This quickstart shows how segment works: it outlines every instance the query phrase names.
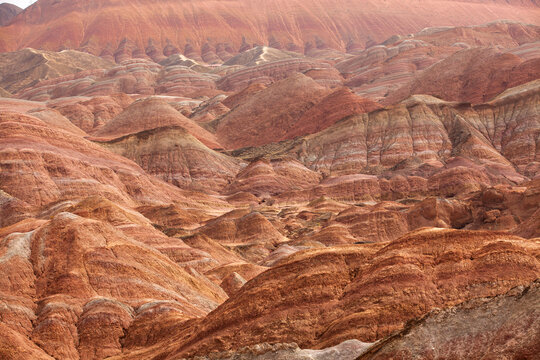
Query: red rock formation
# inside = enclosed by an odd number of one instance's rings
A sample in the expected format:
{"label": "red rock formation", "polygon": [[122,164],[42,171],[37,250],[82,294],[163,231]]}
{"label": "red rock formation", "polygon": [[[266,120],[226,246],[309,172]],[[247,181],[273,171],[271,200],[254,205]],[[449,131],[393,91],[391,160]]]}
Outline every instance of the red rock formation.
{"label": "red rock formation", "polygon": [[80,102],[78,98],[72,99],[75,101],[68,101],[64,98],[60,101],[49,101],[48,106],[56,109],[71,121],[75,125],[86,132],[91,133],[111,120],[118,115],[134,101],[127,95],[121,93],[108,96],[98,96],[87,100],[86,98]]}
{"label": "red rock formation", "polygon": [[359,97],[346,87],[333,92],[304,113],[288,132],[288,138],[315,133],[321,131],[339,121],[354,115],[371,112],[381,108],[381,106],[369,100]]}
{"label": "red rock formation", "polygon": [[[452,182],[456,185],[471,183],[473,190],[479,190],[480,183],[489,184],[511,181],[520,183],[525,178],[514,170],[515,165],[522,173],[535,174],[537,147],[524,135],[536,127],[536,119],[527,114],[535,111],[538,93],[535,81],[517,90],[508,92],[490,103],[476,106],[459,105],[443,102],[433,98],[421,97],[413,98],[399,105],[367,114],[359,115],[338,123],[318,133],[298,140],[293,143],[284,143],[282,148],[285,153],[294,154],[311,170],[328,170],[333,174],[355,174],[362,172],[381,174],[387,169],[395,171],[403,169],[405,175],[417,175],[429,177],[440,171],[427,186],[434,191],[449,194],[457,191]],[[520,131],[496,132],[494,137],[487,128],[503,128],[504,121],[512,121]],[[346,178],[339,180],[328,180],[325,187],[343,184]],[[516,114],[511,108],[518,98],[522,110]],[[370,178],[360,175],[351,175],[351,182],[355,176],[360,180]],[[524,142],[526,151],[516,151]],[[320,192],[313,195],[318,197],[326,193]],[[454,172],[456,177],[446,176]],[[500,116],[494,117],[494,112]]]}
{"label": "red rock formation", "polygon": [[471,25],[504,18],[508,18],[529,23],[538,23],[538,10],[534,1],[480,1],[470,2],[431,0],[420,4],[415,2],[392,0],[383,6],[380,1],[338,1],[320,0],[306,8],[301,1],[288,1],[274,0],[262,6],[257,2],[243,0],[230,4],[198,2],[194,5],[170,1],[156,3],[148,0],[139,2],[135,8],[125,1],[111,2],[104,0],[95,1],[91,4],[84,0],[75,1],[61,7],[52,0],[40,0],[15,19],[11,25],[0,30],[0,50],[9,51],[25,47],[37,47],[56,51],[60,47],[77,48],[91,40],[103,47],[109,42],[116,46],[127,37],[137,48],[144,49],[150,38],[165,48],[169,39],[172,46],[181,47],[188,42],[199,50],[207,41],[213,46],[222,43],[229,43],[233,49],[239,49],[245,39],[252,43],[265,44],[273,37],[274,43],[289,44],[288,48],[303,47],[305,42],[313,42],[315,47],[328,47],[344,50],[350,40],[364,43],[368,40],[382,41],[391,35],[412,33],[429,26],[448,25]]}
{"label": "red rock formation", "polygon": [[4,3],[0,4],[0,26],[5,26],[9,24],[16,15],[20,13],[24,9],[22,9],[17,6],[13,4],[7,3]]}
{"label": "red rock formation", "polygon": [[[142,203],[159,199],[182,201],[187,199],[181,190],[149,176],[136,164],[80,137],[64,131],[53,128],[35,117],[13,113],[1,113],[0,118],[0,160],[2,190],[11,196],[30,205],[41,206],[62,200],[81,198],[98,193],[119,204],[134,205],[138,200]],[[204,195],[191,193],[190,197],[191,207],[197,207],[195,198],[205,198],[211,202],[226,204],[216,199],[211,200]],[[15,205],[18,208],[25,205]]]}
{"label": "red rock formation", "polygon": [[509,52],[501,52],[493,48],[475,48],[460,51],[430,67],[417,76],[413,81],[386,98],[383,103],[390,104],[408,97],[412,94],[429,94],[445,100],[475,103],[487,102],[508,88],[523,84],[537,79],[538,75],[530,66],[538,68],[539,58],[524,61],[520,57]]}
{"label": "red rock formation", "polygon": [[263,159],[259,159],[252,162],[246,167],[239,172],[234,180],[225,190],[227,193],[234,194],[240,192],[248,192],[260,197],[269,197],[286,191],[309,188],[318,183],[320,179],[320,175],[308,169],[296,160],[288,159],[269,161]]}
{"label": "red rock formation", "polygon": [[253,66],[275,61],[293,58],[297,58],[302,56],[299,54],[280,50],[274,47],[260,46],[254,48],[248,49],[233,57],[227,60],[223,65],[236,65]]}
{"label": "red rock formation", "polygon": [[308,70],[322,68],[330,68],[329,64],[311,59],[286,59],[284,60],[278,60],[268,63],[252,66],[232,73],[221,78],[217,84],[220,89],[227,91],[239,91],[254,83],[269,84],[286,78],[292,75],[300,72],[304,72]]}
{"label": "red rock formation", "polygon": [[[17,278],[8,278],[1,282],[2,294],[8,306],[1,311],[2,323],[20,336],[28,336],[51,356],[66,358],[95,358],[119,354],[121,350],[120,338],[133,320],[134,314],[133,308],[158,300],[170,299],[175,300],[186,317],[199,316],[209,311],[226,297],[218,287],[202,277],[193,276],[157,251],[142,245],[103,222],[85,219],[69,213],[61,213],[34,231],[26,234],[10,235],[2,244],[2,271],[18,268]],[[30,320],[35,321],[35,326],[26,327]],[[10,308],[18,308],[18,312],[11,312]],[[31,268],[39,269],[35,274]]]}
{"label": "red rock formation", "polygon": [[166,67],[164,72],[161,75],[156,86],[157,88],[157,93],[171,95],[196,97],[206,95],[210,96],[215,94],[216,85],[215,82],[219,77],[214,75],[197,72],[184,66],[173,66],[175,65]]}
{"label": "red rock formation", "polygon": [[255,263],[266,257],[276,245],[287,240],[284,236],[277,231],[270,221],[258,212],[250,212],[246,210],[237,210],[221,216],[209,222],[204,226],[197,230],[197,233],[207,236],[216,242],[233,250],[239,255],[250,262]]}
{"label": "red rock formation", "polygon": [[[484,300],[540,277],[540,178],[538,106],[540,98],[538,26],[507,22],[455,28],[428,28],[411,35],[397,35],[376,46],[389,29],[417,31],[440,20],[468,24],[506,11],[525,21],[538,13],[538,6],[527,0],[462,2],[435,0],[419,3],[376,0],[335,4],[321,0],[307,6],[294,0],[211,2],[140,1],[126,6],[124,0],[62,3],[40,0],[6,28],[0,28],[0,47],[33,43],[77,49],[122,62],[114,66],[85,53],[25,50],[3,55],[3,81],[21,90],[0,100],[0,274],[0,358],[75,359],[112,358],[116,359],[171,358],[199,355],[204,359],[355,359],[371,342],[403,329],[409,333],[378,342],[369,353],[396,356],[394,349],[406,347],[412,356],[430,357],[430,343],[450,355],[460,351],[454,340],[475,343],[478,333],[487,333],[489,342],[508,355],[509,341],[515,354],[526,356],[536,340],[513,315],[530,312],[525,291],[509,302]],[[472,301],[441,316],[432,313],[418,323],[406,322],[464,301]],[[413,88],[460,101],[453,102],[422,94],[409,96]],[[143,18],[154,27],[140,23],[134,32],[132,21]],[[401,100],[384,108],[373,101]],[[508,320],[504,328],[496,316]],[[10,36],[16,28],[21,39]]]}
{"label": "red rock formation", "polygon": [[[256,93],[220,119],[216,129],[216,135],[220,143],[227,149],[233,149],[248,146],[257,146],[294,137],[289,131],[294,128],[300,117],[319,100],[328,94],[328,90],[319,85],[311,79],[301,74],[292,76]],[[270,104],[280,104],[277,108],[268,105]]]}
{"label": "red rock formation", "polygon": [[231,109],[244,102],[250,97],[254,94],[258,92],[267,88],[267,86],[263,84],[259,83],[255,83],[248,86],[242,90],[234,94],[229,96],[221,102],[226,106]]}
{"label": "red rock formation", "polygon": [[417,40],[405,40],[394,46],[374,46],[360,53],[356,56],[336,64],[336,68],[340,70],[346,78],[345,84],[353,89],[359,95],[378,100],[382,99],[414,79],[414,74],[425,69],[462,48],[456,47],[441,47]]}
{"label": "red rock formation", "polygon": [[212,148],[217,148],[221,147],[217,142],[215,136],[184,116],[176,110],[164,100],[157,97],[151,97],[134,102],[120,114],[93,133],[92,135],[97,139],[106,141],[120,138],[124,136],[162,127],[175,126],[182,127],[190,134],[206,145]]}
{"label": "red rock formation", "polygon": [[[179,187],[203,190],[213,192],[218,191],[232,182],[240,168],[240,163],[235,159],[213,151],[204,145],[183,128],[176,125],[172,125],[143,131],[115,139],[101,144],[112,151],[136,162],[148,173]],[[158,111],[159,116],[162,120],[165,111]],[[146,107],[151,106],[145,103]]]}
{"label": "red rock formation", "polygon": [[491,46],[495,44],[504,48],[513,48],[523,44],[537,41],[540,31],[539,24],[529,25],[518,22],[499,19],[503,19],[506,17],[502,17],[495,21],[486,24],[461,27],[453,27],[449,26],[445,27],[426,28],[411,37],[422,40],[438,46],[448,46],[461,45],[465,44],[471,47],[479,47]]}
{"label": "red rock formation", "polygon": [[210,314],[198,325],[193,335],[177,339],[177,348],[171,352],[183,356],[196,353],[204,354],[211,350],[237,349],[242,346],[264,342],[297,342],[302,346],[313,346],[323,348],[350,338],[372,341],[403,327],[406,321],[426,313],[435,307],[451,306],[466,300],[502,294],[514,286],[527,284],[538,277],[540,268],[538,244],[504,234],[433,229],[425,229],[385,245],[366,245],[302,252],[290,257],[286,263],[262,274],[247,284],[227,302]]}
{"label": "red rock formation", "polygon": [[108,70],[103,69],[85,72],[80,72],[73,75],[53,79],[45,82],[41,82],[32,87],[26,89],[21,92],[19,96],[26,99],[43,101],[60,97],[79,96],[88,96],[111,95],[119,93],[134,94],[143,94],[150,95],[154,94],[159,72],[161,68],[159,65],[144,59],[136,59],[132,60],[127,60],[121,64]]}
{"label": "red rock formation", "polygon": [[76,51],[64,51],[60,53],[30,49],[25,49],[11,53],[0,53],[0,87],[14,94],[27,87],[34,85],[42,80],[52,79],[60,76],[77,73],[83,70],[109,68],[112,64],[102,59],[92,55]]}

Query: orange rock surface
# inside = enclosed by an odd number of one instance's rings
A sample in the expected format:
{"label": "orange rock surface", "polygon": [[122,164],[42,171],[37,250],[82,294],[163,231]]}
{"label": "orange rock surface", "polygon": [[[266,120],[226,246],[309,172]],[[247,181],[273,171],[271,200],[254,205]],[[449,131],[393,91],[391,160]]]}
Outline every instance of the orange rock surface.
{"label": "orange rock surface", "polygon": [[429,312],[432,308],[455,305],[465,300],[502,294],[514,286],[527,284],[538,277],[540,268],[538,243],[504,234],[435,229],[425,229],[410,234],[394,242],[372,245],[361,245],[303,252],[293,255],[282,265],[264,273],[248,283],[228,301],[197,324],[196,330],[185,338],[177,339],[176,348],[169,353],[182,355],[207,352],[209,348],[223,350],[267,341],[276,342],[297,342],[301,346],[327,347],[353,337],[370,342],[403,327],[407,320]]}
{"label": "orange rock surface", "polygon": [[484,354],[526,358],[537,353],[537,280],[540,275],[540,104],[538,3],[529,0],[457,1],[341,1],[209,1],[39,0],[0,30],[0,50],[17,50],[0,56],[0,216],[0,359],[128,359],[269,360],[298,359],[353,360],[357,358],[422,357],[481,358]]}

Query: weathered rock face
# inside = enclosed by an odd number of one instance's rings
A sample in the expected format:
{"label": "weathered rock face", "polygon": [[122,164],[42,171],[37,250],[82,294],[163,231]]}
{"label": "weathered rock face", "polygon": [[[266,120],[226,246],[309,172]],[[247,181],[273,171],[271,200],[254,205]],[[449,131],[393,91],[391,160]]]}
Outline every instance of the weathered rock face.
{"label": "weathered rock face", "polygon": [[[528,285],[516,287],[505,294],[490,298],[475,299],[448,309],[433,311],[419,320],[410,322],[402,331],[375,345],[357,359],[361,360],[397,358],[426,358],[433,357],[456,358],[465,357],[476,360],[485,357],[526,358],[534,358],[540,350],[538,334],[540,333],[540,283],[538,280]],[[455,344],[468,344],[472,348],[465,348]]]}
{"label": "weathered rock face", "polygon": [[288,159],[269,161],[263,159],[254,161],[237,174],[236,178],[225,190],[228,194],[233,194],[241,192],[248,192],[260,197],[267,197],[289,191],[299,189],[307,189],[317,184],[321,178],[319,174],[308,169],[296,160]]}
{"label": "weathered rock face", "polygon": [[238,351],[231,351],[214,354],[207,357],[203,356],[193,358],[193,360],[207,360],[211,359],[220,360],[231,360],[235,359],[242,360],[338,360],[354,360],[366,350],[370,344],[361,342],[357,340],[348,340],[336,346],[320,350],[316,350],[300,349],[297,344],[270,344],[264,343],[246,347]]}
{"label": "weathered rock face", "polygon": [[[503,21],[475,26],[429,28],[404,36],[438,22],[468,24],[502,13],[536,22],[539,5],[528,1],[386,1],[313,2],[308,8],[298,2],[241,0],[224,2],[141,1],[133,3],[41,0],[0,30],[0,49],[32,42],[33,46],[75,48],[104,58],[73,51],[50,52],[27,49],[3,55],[5,80],[15,88],[0,99],[0,274],[0,357],[48,359],[172,359],[197,356],[201,359],[356,359],[373,342],[401,330],[409,333],[377,342],[368,354],[399,358],[404,346],[411,357],[431,357],[431,345],[452,357],[464,348],[455,343],[474,343],[484,331],[488,344],[502,353],[526,357],[534,349],[536,320],[518,322],[522,313],[533,307],[523,291],[511,301],[487,299],[531,282],[540,276],[540,141],[539,26]],[[403,31],[380,44],[389,28]],[[466,302],[472,302],[436,314],[431,311]]]}
{"label": "weathered rock face", "polygon": [[538,243],[504,234],[436,229],[424,229],[410,234],[396,241],[384,244],[362,245],[304,252],[293,255],[283,264],[262,274],[245,285],[227,302],[219,307],[198,324],[194,334],[178,341],[178,348],[173,352],[180,355],[204,353],[210,350],[237,349],[242,346],[264,342],[298,342],[300,346],[312,346],[323,348],[351,338],[369,341],[381,338],[402,327],[406,321],[429,312],[434,307],[452,306],[466,300],[502,294],[517,285],[525,285],[539,276],[540,268]]}
{"label": "weathered rock face", "polygon": [[19,97],[37,101],[45,101],[61,97],[80,96],[105,96],[119,93],[134,94],[142,94],[151,95],[155,93],[154,87],[157,81],[158,74],[161,69],[159,65],[148,60],[142,59],[134,59],[130,60],[126,60],[117,66],[87,71],[39,82],[34,86],[27,88],[20,92]]}
{"label": "weathered rock face", "polygon": [[302,73],[309,70],[322,68],[331,69],[330,65],[324,62],[313,59],[287,59],[285,60],[279,60],[255,66],[248,67],[234,72],[221,78],[217,84],[220,89],[227,91],[239,91],[252,84],[258,83],[268,85],[274,82],[284,79],[297,73]]}
{"label": "weathered rock face", "polygon": [[243,52],[227,60],[223,65],[237,65],[252,66],[270,62],[292,58],[297,58],[301,56],[301,54],[285,51],[279,50],[275,48],[271,47],[263,46],[259,46]]}
{"label": "weathered rock face", "polygon": [[204,226],[196,230],[196,234],[205,235],[217,243],[233,250],[241,257],[252,263],[256,263],[268,256],[275,246],[287,240],[272,224],[268,219],[258,212],[251,212],[247,210],[237,210],[221,216],[209,222]]}
{"label": "weathered rock face", "polygon": [[[224,299],[225,295],[218,287],[202,277],[193,276],[156,250],[135,241],[105,222],[87,219],[66,212],[55,215],[53,219],[31,232],[8,235],[2,242],[0,267],[5,275],[18,268],[17,275],[7,277],[0,283],[3,300],[7,305],[0,313],[3,325],[18,333],[20,337],[29,337],[48,354],[56,358],[81,359],[99,358],[119,354],[121,350],[120,340],[135,316],[134,309],[155,301],[168,299],[175,302],[186,318],[203,315]],[[29,351],[38,352],[35,347],[24,345]],[[48,358],[43,354],[35,358]],[[9,346],[6,351],[10,355]]]}
{"label": "weathered rock face", "polygon": [[420,40],[407,39],[395,44],[373,46],[353,57],[337,63],[336,68],[341,71],[346,79],[345,84],[353,89],[358,95],[372,99],[392,103],[385,97],[391,97],[395,91],[408,84],[413,80],[415,75],[441,60],[462,49],[456,46],[436,46]]}
{"label": "weathered rock face", "polygon": [[[167,56],[182,48],[187,53],[187,45],[200,56],[211,49],[215,57],[220,45],[238,51],[247,42],[287,48],[296,51],[305,47],[321,50],[327,47],[345,50],[347,43],[354,41],[364,44],[369,41],[382,41],[391,35],[412,33],[429,26],[450,25],[471,25],[504,18],[509,18],[529,23],[537,23],[538,11],[533,1],[464,2],[432,0],[419,4],[394,0],[383,7],[379,1],[368,2],[319,0],[307,9],[298,1],[286,1],[274,0],[261,7],[258,3],[247,0],[238,1],[232,6],[202,2],[192,6],[174,1],[161,2],[145,1],[138,3],[136,10],[123,1],[112,3],[104,0],[94,1],[90,7],[88,1],[80,0],[61,7],[52,0],[43,0],[28,9],[0,32],[0,51],[11,51],[28,46],[56,50],[62,47],[87,49],[98,55],[110,46],[119,54],[132,55],[134,50],[145,49],[151,39],[156,52],[160,50]],[[178,24],[182,24],[182,32],[176,32]],[[308,42],[313,43],[311,47],[304,45]],[[275,14],[282,20],[275,21]],[[85,23],[81,19],[92,19]]]}
{"label": "weathered rock face", "polygon": [[[117,66],[84,71],[77,73],[38,82],[41,78],[38,74],[32,74],[27,80],[26,88],[19,93],[19,97],[36,101],[46,101],[59,98],[77,96],[86,96],[90,97],[115,95],[119,93],[143,95],[164,94],[175,96],[212,96],[217,93],[215,81],[219,79],[218,75],[206,73],[209,69],[191,61],[191,68],[186,66],[173,64],[164,67],[147,59],[138,58],[125,60]],[[195,71],[199,66],[203,72]],[[80,53],[86,56],[91,55]],[[104,60],[96,58],[103,62]]]}
{"label": "weathered rock face", "polygon": [[12,96],[13,95],[4,89],[0,87],[0,98],[8,98]]}
{"label": "weathered rock face", "polygon": [[70,120],[74,124],[81,129],[88,133],[94,132],[96,128],[100,127],[118,115],[134,101],[126,94],[120,93],[109,96],[99,96],[88,99],[84,98],[79,101],[78,97],[74,98],[74,101],[69,98],[64,98],[54,101],[49,101],[48,106],[57,110]]}
{"label": "weathered rock face", "polygon": [[370,100],[364,99],[356,95],[349,88],[343,88],[333,92],[324,98],[319,102],[304,113],[297,122],[292,125],[292,129],[288,131],[287,138],[293,138],[299,136],[315,133],[321,131],[339,121],[354,115],[371,112],[381,108],[378,104]]}
{"label": "weathered rock face", "polygon": [[424,29],[418,33],[415,34],[411,37],[440,46],[451,46],[457,44],[462,46],[465,44],[471,47],[481,47],[490,46],[496,44],[504,48],[513,48],[523,44],[537,41],[540,30],[538,24],[530,25],[518,22],[505,20],[497,20],[486,24],[460,27],[437,27]]}
{"label": "weathered rock face", "polygon": [[[461,189],[466,191],[479,190],[482,183],[489,185],[510,181],[519,183],[525,179],[515,169],[526,176],[535,176],[538,151],[534,135],[528,139],[526,134],[537,133],[538,91],[537,82],[532,82],[522,87],[506,93],[489,103],[476,106],[458,105],[427,97],[416,97],[390,108],[352,117],[315,134],[282,145],[280,151],[295,156],[311,170],[326,170],[335,176],[353,174],[344,178],[328,178],[314,195],[337,194],[337,188],[347,183],[371,182],[375,188],[366,191],[365,195],[373,195],[378,186],[376,177],[371,175],[361,175],[357,173],[388,174],[391,178],[392,172],[420,176],[429,179],[421,188],[440,194],[454,194]],[[513,123],[511,131],[504,131],[505,123]]]}
{"label": "weathered rock face", "polygon": [[3,3],[1,4],[0,5],[0,26],[5,26],[9,24],[16,15],[20,13],[23,10],[17,6],[13,4],[7,3]]}

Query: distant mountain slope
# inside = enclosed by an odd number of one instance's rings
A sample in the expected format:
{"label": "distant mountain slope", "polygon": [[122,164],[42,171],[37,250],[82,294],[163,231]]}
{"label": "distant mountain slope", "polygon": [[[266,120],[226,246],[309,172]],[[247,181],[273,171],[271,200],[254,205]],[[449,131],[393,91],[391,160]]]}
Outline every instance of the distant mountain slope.
{"label": "distant mountain slope", "polygon": [[22,10],[22,9],[17,6],[13,4],[7,3],[1,3],[0,6],[0,26],[4,26],[9,24],[14,17],[19,14]]}
{"label": "distant mountain slope", "polygon": [[315,0],[308,2],[297,0],[271,0],[262,2],[256,0],[200,1],[142,0],[136,2],[123,0],[76,0],[72,1],[40,0],[14,20],[10,26],[0,30],[0,51],[11,51],[26,47],[56,50],[63,48],[82,49],[97,55],[122,52],[153,53],[195,52],[203,54],[206,58],[226,60],[234,53],[251,47],[255,44],[268,44],[272,47],[298,51],[307,48],[320,48],[329,47],[343,50],[368,43],[383,41],[394,34],[408,34],[431,26],[470,25],[501,19],[508,19],[540,24],[540,8],[536,1],[468,1],[432,0],[423,1],[377,0],[360,1],[332,0]]}

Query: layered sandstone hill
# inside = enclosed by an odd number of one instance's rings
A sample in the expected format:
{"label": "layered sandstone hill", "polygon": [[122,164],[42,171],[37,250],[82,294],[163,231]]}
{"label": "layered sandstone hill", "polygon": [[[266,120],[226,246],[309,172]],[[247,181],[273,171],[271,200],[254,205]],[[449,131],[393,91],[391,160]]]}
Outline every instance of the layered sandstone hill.
{"label": "layered sandstone hill", "polygon": [[[24,204],[38,208],[60,201],[80,198],[98,193],[119,204],[133,206],[137,204],[159,202],[188,201],[192,204],[187,208],[197,206],[197,197],[201,200],[205,199],[216,205],[227,207],[225,202],[208,197],[203,194],[186,193],[179,189],[148,175],[135,163],[111,152],[77,135],[52,126],[34,116],[3,112],[0,116],[0,135],[2,139],[0,150],[1,184],[6,196],[12,198],[11,203],[19,202],[18,208]],[[17,212],[12,208],[10,216],[15,216]]]}
{"label": "layered sandstone hill", "polygon": [[371,196],[381,194],[378,175],[389,179],[397,174],[419,176],[429,179],[425,184],[409,182],[410,191],[413,187],[448,195],[464,191],[479,190],[482,185],[524,181],[523,175],[534,177],[537,173],[538,148],[534,139],[538,126],[538,80],[505,92],[491,102],[475,106],[446,102],[428,96],[418,96],[391,107],[366,114],[357,115],[337,123],[318,133],[272,146],[236,151],[241,156],[254,157],[266,152],[276,157],[286,154],[295,156],[309,168],[318,171],[328,171],[332,176],[321,183],[321,187],[310,194],[317,196],[325,195],[338,196],[339,188],[349,193],[353,197],[343,199],[362,199],[362,195]]}
{"label": "layered sandstone hill", "polygon": [[196,138],[203,143],[213,148],[218,148],[220,147],[214,135],[201,127],[193,121],[187,118],[175,109],[166,101],[157,97],[151,97],[134,102],[121,113],[106,123],[100,128],[93,132],[93,136],[97,139],[110,140],[137,133],[143,131],[150,130],[162,127],[175,126],[185,129],[188,133]]}
{"label": "layered sandstone hill", "polygon": [[[205,189],[209,191],[218,191],[232,182],[240,168],[241,163],[235,159],[211,150],[178,124],[163,126],[137,132],[105,142],[99,142],[114,152],[138,163],[146,172],[181,188]],[[164,115],[160,112],[160,118]]]}
{"label": "layered sandstone hill", "polygon": [[54,52],[29,49],[25,49],[11,53],[0,53],[0,86],[11,93],[15,93],[24,88],[37,84],[39,81],[56,78],[61,76],[80,72],[84,70],[97,69],[101,69],[111,67],[112,63],[98,57],[77,51],[71,51]]}
{"label": "layered sandstone hill", "polygon": [[[383,340],[372,345],[355,340],[349,340],[333,347],[320,350],[302,350],[295,344],[259,344],[242,348],[238,350],[215,353],[209,356],[196,357],[197,360],[230,360],[234,359],[247,360],[354,360],[398,358],[469,358],[474,359],[486,356],[516,358],[534,358],[538,352],[539,313],[539,282],[537,280],[526,286],[519,286],[502,295],[486,298],[475,299],[443,310],[437,309],[418,320],[409,321],[403,330]],[[475,344],[478,351],[471,351],[470,344]],[[455,344],[468,344],[462,346]]]}
{"label": "layered sandstone hill", "polygon": [[420,3],[394,0],[389,2],[373,1],[336,1],[320,0],[307,6],[300,1],[288,1],[274,0],[261,5],[259,1],[241,0],[230,2],[216,2],[198,1],[190,4],[174,1],[156,2],[147,0],[138,2],[136,6],[128,2],[104,0],[92,1],[79,0],[61,4],[53,0],[40,0],[20,15],[7,27],[0,30],[0,51],[12,51],[24,47],[33,47],[56,51],[64,48],[83,49],[96,55],[122,54],[135,57],[163,54],[168,57],[173,52],[195,53],[205,58],[207,62],[228,60],[231,54],[252,44],[267,44],[273,47],[292,50],[328,47],[343,50],[351,43],[364,44],[369,41],[382,41],[391,35],[412,33],[429,26],[448,25],[471,25],[504,18],[537,24],[539,12],[535,1],[480,1],[470,2],[431,0]]}
{"label": "layered sandstone hill", "polygon": [[393,242],[387,243],[307,251],[291,256],[282,264],[260,275],[246,284],[226,302],[176,339],[167,340],[161,356],[203,354],[211,350],[238,349],[243,346],[267,342],[296,342],[301,346],[324,348],[351,338],[373,341],[403,327],[407,320],[425,314],[434,308],[455,305],[465,300],[487,297],[502,294],[516,285],[526,285],[540,274],[539,243],[500,233],[475,232],[435,229],[425,229],[411,234]]}
{"label": "layered sandstone hill", "polygon": [[13,4],[7,3],[3,3],[1,4],[0,5],[0,26],[5,26],[9,24],[14,17],[22,11],[22,9],[17,6]]}
{"label": "layered sandstone hill", "polygon": [[428,69],[422,72],[412,81],[385,99],[385,103],[393,103],[408,97],[412,94],[425,94],[432,95],[445,100],[475,103],[480,103],[488,101],[506,89],[520,85],[538,78],[538,69],[540,65],[540,43],[536,43],[536,54],[530,51],[530,43],[523,47],[529,51],[522,51],[519,47],[506,52],[502,52],[493,47],[468,49],[460,51],[435,64]]}
{"label": "layered sandstone hill", "polygon": [[413,94],[429,94],[448,100],[470,101],[474,103],[486,101],[507,88],[536,79],[534,68],[538,68],[540,30],[538,26],[502,21],[487,24],[465,27],[427,28],[416,34],[391,37],[381,44],[370,47],[363,51],[355,51],[355,56],[343,59],[335,65],[346,79],[345,84],[353,89],[357,94],[381,101],[386,104],[393,104]]}
{"label": "layered sandstone hill", "polygon": [[17,95],[21,98],[38,101],[45,101],[63,97],[84,96],[89,97],[113,95],[119,93],[143,95],[164,94],[176,96],[188,96],[195,97],[216,95],[216,82],[220,76],[207,72],[211,71],[203,66],[200,73],[184,65],[169,65],[164,67],[150,60],[139,59],[125,60],[118,65],[111,68],[104,68],[80,72],[75,74],[59,77],[46,81],[37,82],[30,84]]}
{"label": "layered sandstone hill", "polygon": [[[530,22],[538,20],[538,5],[532,1],[313,1],[203,1],[74,1],[40,0],[0,31],[0,48],[31,45],[57,50],[59,42],[78,51],[23,50],[0,54],[0,97],[0,121],[0,274],[0,359],[181,359],[355,359],[359,356],[398,357],[407,348],[405,357],[460,356],[465,348],[473,358],[492,351],[523,357],[536,353],[535,282],[540,276],[540,134],[539,26],[507,21],[471,26],[423,28],[440,22],[466,24],[503,15]],[[486,341],[474,347],[457,345],[477,342],[481,334]]]}
{"label": "layered sandstone hill", "polygon": [[269,62],[291,58],[296,58],[301,57],[301,54],[288,51],[285,51],[270,47],[264,46],[258,46],[254,48],[243,52],[242,52],[226,61],[223,65],[238,65],[251,66],[258,65]]}
{"label": "layered sandstone hill", "polygon": [[49,221],[30,232],[9,235],[2,241],[2,272],[14,276],[6,276],[1,283],[3,307],[0,313],[2,325],[8,334],[18,338],[21,344],[13,343],[10,336],[1,338],[1,352],[3,358],[17,358],[20,351],[39,354],[39,358],[61,358],[68,359],[83,358],[101,358],[121,353],[121,337],[133,321],[158,302],[168,303],[177,320],[185,320],[208,312],[225,298],[223,291],[204,278],[195,276],[175,264],[165,255],[126,236],[105,222],[90,220],[68,213],[60,213]]}
{"label": "layered sandstone hill", "polygon": [[[329,90],[319,85],[313,79],[301,74],[295,74],[284,80],[280,81],[248,98],[246,102],[240,104],[220,119],[216,126],[216,135],[219,141],[225,148],[230,149],[248,146],[255,146],[287,139],[295,136],[298,130],[294,130],[295,126],[301,128],[305,126],[304,122],[312,121],[309,118],[298,124],[304,113],[316,103],[329,94]],[[280,103],[279,109],[269,107],[267,103]]]}

